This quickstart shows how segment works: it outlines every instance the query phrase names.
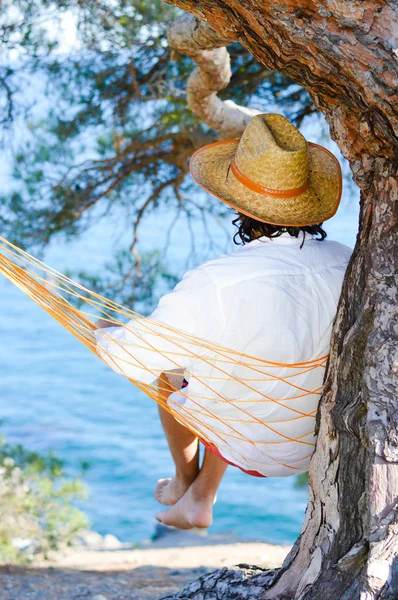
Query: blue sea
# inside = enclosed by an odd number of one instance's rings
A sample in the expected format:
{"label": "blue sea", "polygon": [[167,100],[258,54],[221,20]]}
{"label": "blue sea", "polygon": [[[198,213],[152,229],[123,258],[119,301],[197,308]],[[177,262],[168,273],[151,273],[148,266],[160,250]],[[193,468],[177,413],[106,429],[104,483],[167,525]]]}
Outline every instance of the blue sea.
{"label": "blue sea", "polygon": [[[67,474],[79,474],[81,461],[90,463],[84,478],[90,489],[90,498],[79,506],[88,514],[93,529],[102,534],[111,533],[128,542],[138,542],[151,536],[155,529],[154,513],[160,508],[153,496],[153,490],[158,478],[173,475],[172,464],[157,416],[157,405],[123,378],[115,374],[23,293],[0,275],[0,377],[1,387],[0,410],[0,432],[10,442],[20,442],[30,449],[45,453],[51,450],[65,462]],[[263,479],[248,476],[230,466],[223,480],[215,507],[212,533],[233,533],[246,539],[263,540],[278,543],[292,543],[300,532],[307,499],[307,491],[296,487],[295,478]],[[112,253],[128,239],[131,232],[125,220],[114,214],[95,225],[79,239],[72,241],[59,240],[52,244],[45,257],[47,263],[59,270],[79,270],[82,266],[95,273],[111,260]],[[336,216],[325,225],[330,238],[353,247],[357,230],[358,199],[354,190],[348,185],[341,207]],[[146,221],[141,236],[141,249],[159,248],[159,239],[165,230],[165,222],[174,216],[158,213]],[[185,269],[181,257],[188,255],[189,235],[182,223],[171,237],[168,259],[180,273]],[[224,234],[219,234],[220,244],[204,257],[199,252],[204,239],[198,228],[194,263],[217,254],[225,240]],[[230,219],[226,219],[225,226],[234,234]]]}

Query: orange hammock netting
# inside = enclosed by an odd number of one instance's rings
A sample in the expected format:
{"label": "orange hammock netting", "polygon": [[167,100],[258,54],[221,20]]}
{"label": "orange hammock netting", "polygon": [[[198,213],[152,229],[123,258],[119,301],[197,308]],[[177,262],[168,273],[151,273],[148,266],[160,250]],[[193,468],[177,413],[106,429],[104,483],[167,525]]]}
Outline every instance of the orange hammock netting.
{"label": "orange hammock netting", "polygon": [[[321,392],[327,355],[301,363],[284,363],[268,361],[244,354],[158,323],[89,290],[0,237],[0,272],[45,310],[107,364],[126,377],[195,434],[206,447],[222,456],[225,460],[251,474],[263,476],[283,476],[296,474],[307,470],[314,445],[314,428],[316,411]],[[99,341],[95,322],[99,317],[131,330],[131,340],[117,351],[118,342],[112,338],[111,329],[101,330],[102,339],[111,338],[115,349],[109,353]],[[179,357],[185,363],[188,354],[190,361],[206,365],[206,378],[194,375],[200,394],[193,396],[189,391],[190,385],[181,389],[183,373],[188,380],[193,376],[179,364]],[[144,344],[147,352],[162,353],[173,367],[164,372],[155,372],[137,358],[137,349],[142,350]],[[219,392],[219,382],[234,382],[234,394],[230,396]],[[126,375],[130,364],[147,376],[140,381]],[[76,299],[81,303],[82,309],[76,308]],[[127,324],[118,319],[128,318]]]}

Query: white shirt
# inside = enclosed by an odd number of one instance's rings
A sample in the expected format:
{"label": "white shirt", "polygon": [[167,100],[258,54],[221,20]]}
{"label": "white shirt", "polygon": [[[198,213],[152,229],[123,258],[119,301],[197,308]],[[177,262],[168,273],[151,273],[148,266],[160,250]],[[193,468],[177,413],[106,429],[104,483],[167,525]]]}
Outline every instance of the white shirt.
{"label": "white shirt", "polygon": [[142,383],[153,383],[162,372],[182,368],[189,383],[184,393],[174,392],[168,402],[176,417],[191,418],[196,430],[215,445],[226,459],[246,470],[254,470],[266,476],[282,476],[296,474],[307,470],[313,448],[315,415],[323,382],[324,368],[294,370],[288,367],[267,365],[264,361],[283,363],[305,362],[328,354],[332,324],[335,315],[343,278],[352,250],[343,244],[330,240],[318,241],[307,233],[302,247],[302,232],[297,239],[286,232],[277,238],[262,237],[187,272],[173,291],[162,297],[151,317],[134,319],[123,327],[100,330],[96,334],[102,358],[117,372]]}

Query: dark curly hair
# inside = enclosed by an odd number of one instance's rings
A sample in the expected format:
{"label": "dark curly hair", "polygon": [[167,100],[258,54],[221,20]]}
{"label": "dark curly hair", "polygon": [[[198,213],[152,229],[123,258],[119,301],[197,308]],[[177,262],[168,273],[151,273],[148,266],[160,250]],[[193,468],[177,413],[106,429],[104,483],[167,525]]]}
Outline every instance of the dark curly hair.
{"label": "dark curly hair", "polygon": [[271,238],[277,237],[286,232],[297,238],[302,230],[304,233],[303,241],[300,247],[301,248],[305,240],[305,233],[321,236],[314,238],[320,241],[324,240],[327,236],[327,232],[320,226],[324,223],[300,227],[272,225],[267,223],[262,222],[238,212],[238,216],[231,222],[238,230],[234,235],[233,240],[236,245],[243,245],[259,237],[264,236]]}

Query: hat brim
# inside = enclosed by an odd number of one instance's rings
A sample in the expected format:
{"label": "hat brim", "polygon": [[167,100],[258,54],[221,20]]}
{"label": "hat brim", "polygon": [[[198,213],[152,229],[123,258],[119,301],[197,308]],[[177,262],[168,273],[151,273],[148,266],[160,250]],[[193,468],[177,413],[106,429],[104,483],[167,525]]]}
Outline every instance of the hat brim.
{"label": "hat brim", "polygon": [[239,139],[216,142],[202,147],[193,154],[190,160],[190,171],[193,178],[198,185],[237,211],[265,223],[281,226],[293,226],[297,227],[321,223],[331,218],[337,211],[342,196],[342,174],[339,162],[331,152],[322,146],[309,142],[309,188],[300,195],[288,198],[279,198],[258,193],[243,185],[234,175],[230,167],[231,161],[234,157],[239,144]]}

